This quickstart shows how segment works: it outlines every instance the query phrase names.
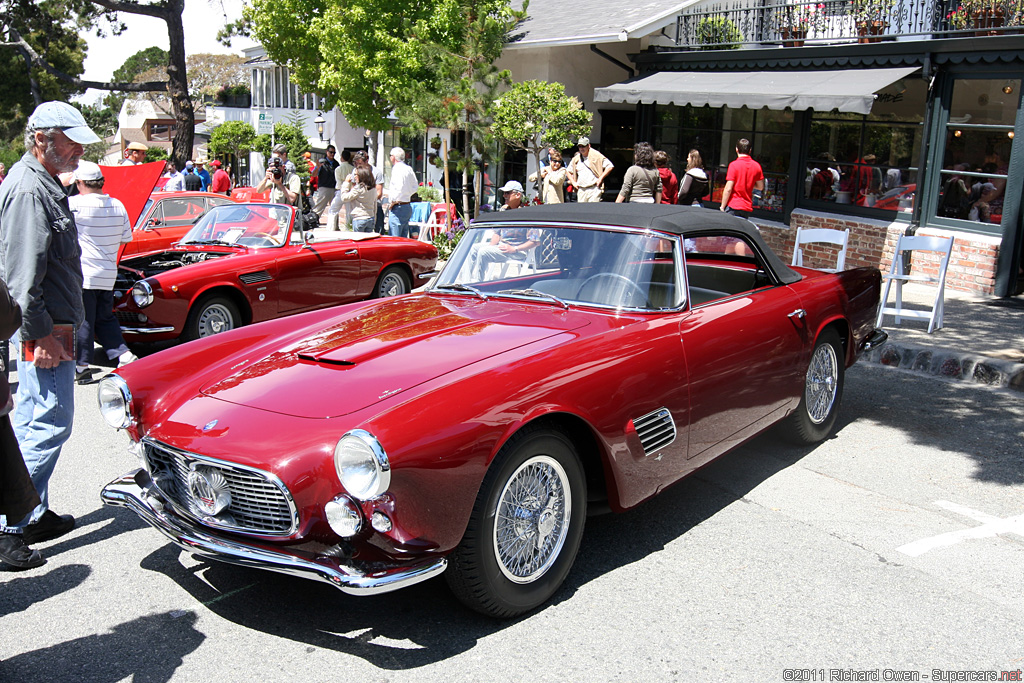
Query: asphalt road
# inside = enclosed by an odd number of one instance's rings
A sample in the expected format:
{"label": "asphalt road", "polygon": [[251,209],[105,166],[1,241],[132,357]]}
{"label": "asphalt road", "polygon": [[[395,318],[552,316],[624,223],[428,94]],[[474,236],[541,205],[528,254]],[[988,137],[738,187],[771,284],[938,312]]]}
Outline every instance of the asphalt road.
{"label": "asphalt road", "polygon": [[579,558],[564,587],[547,607],[518,621],[494,621],[468,612],[453,600],[442,579],[376,598],[354,598],[313,582],[196,559],[177,549],[127,511],[100,506],[98,492],[105,483],[135,466],[124,437],[105,427],[96,408],[95,387],[78,387],[75,433],[53,475],[50,500],[57,511],[76,514],[80,526],[68,536],[41,546],[49,563],[31,572],[0,572],[0,682],[141,681],[592,681],[981,680],[958,672],[1012,672],[1024,668],[1024,411],[1019,394],[963,386],[884,368],[857,366],[848,375],[838,436],[813,449],[796,449],[766,434],[627,514],[589,518]]}

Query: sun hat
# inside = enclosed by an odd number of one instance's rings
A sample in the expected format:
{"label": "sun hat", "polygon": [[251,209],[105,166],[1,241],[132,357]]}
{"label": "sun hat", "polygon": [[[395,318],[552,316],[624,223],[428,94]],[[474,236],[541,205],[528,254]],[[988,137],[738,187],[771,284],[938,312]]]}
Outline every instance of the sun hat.
{"label": "sun hat", "polygon": [[508,192],[513,191],[518,192],[522,194],[524,192],[523,187],[518,181],[511,180],[507,182],[504,186],[499,189],[499,191],[504,192]]}

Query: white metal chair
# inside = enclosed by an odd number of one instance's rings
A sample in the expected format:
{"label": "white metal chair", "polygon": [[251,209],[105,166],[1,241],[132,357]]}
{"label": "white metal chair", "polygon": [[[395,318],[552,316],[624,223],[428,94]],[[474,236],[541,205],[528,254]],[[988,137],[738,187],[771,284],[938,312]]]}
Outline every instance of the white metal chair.
{"label": "white metal chair", "polygon": [[798,227],[794,247],[792,266],[803,266],[803,252],[802,245],[813,243],[827,243],[839,246],[836,268],[822,268],[821,270],[828,272],[838,272],[844,270],[849,238],[849,228],[844,231],[820,228],[814,229],[806,229]]}
{"label": "white metal chair", "polygon": [[[881,328],[884,315],[889,314],[895,316],[895,324],[901,324],[901,318],[925,319],[929,321],[928,334],[943,327],[944,291],[946,273],[954,242],[954,238],[900,235],[894,252],[892,266],[889,273],[882,276],[886,281],[876,325]],[[937,289],[931,310],[917,310],[903,308],[902,289],[904,282],[937,283]],[[904,252],[929,251],[942,255],[937,275],[918,274],[908,274],[904,272]],[[896,283],[895,307],[887,307],[889,292],[893,282]],[[917,270],[922,270],[919,263]]]}

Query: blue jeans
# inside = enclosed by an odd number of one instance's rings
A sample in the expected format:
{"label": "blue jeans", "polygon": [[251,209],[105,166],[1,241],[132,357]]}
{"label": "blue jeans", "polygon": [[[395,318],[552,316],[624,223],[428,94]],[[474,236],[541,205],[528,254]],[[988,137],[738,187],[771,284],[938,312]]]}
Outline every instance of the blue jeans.
{"label": "blue jeans", "polygon": [[[0,527],[5,531],[20,532],[26,525],[39,519],[48,507],[48,482],[64,444],[71,435],[74,412],[75,361],[62,362],[55,368],[37,368],[30,362],[20,361],[20,346],[17,363],[18,383],[15,409],[11,415],[14,428],[29,474],[42,502],[27,518],[13,522],[0,515]],[[67,349],[69,356],[74,350]]]}
{"label": "blue jeans", "polygon": [[412,213],[412,208],[410,204],[403,204],[405,205],[393,206],[390,210],[388,218],[389,222],[389,234],[392,236],[409,237],[409,225]]}
{"label": "blue jeans", "polygon": [[353,219],[352,226],[353,231],[360,232],[374,232],[375,224],[375,217],[363,218]]}
{"label": "blue jeans", "polygon": [[94,338],[99,341],[109,359],[113,360],[128,350],[122,335],[119,324],[113,313],[113,291],[85,289],[83,295],[85,318],[78,331],[77,361],[80,366],[91,365],[94,354]]}

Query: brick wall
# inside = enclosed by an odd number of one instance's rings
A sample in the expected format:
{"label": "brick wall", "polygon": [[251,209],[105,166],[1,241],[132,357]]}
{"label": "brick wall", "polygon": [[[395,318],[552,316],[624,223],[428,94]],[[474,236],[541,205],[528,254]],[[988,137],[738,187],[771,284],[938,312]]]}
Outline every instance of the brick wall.
{"label": "brick wall", "polygon": [[[767,244],[787,263],[792,259],[796,231],[797,227],[851,230],[846,259],[846,268],[869,266],[878,268],[884,272],[889,272],[898,236],[905,232],[906,224],[800,210],[795,210],[791,216],[791,225],[763,222],[755,219]],[[946,274],[946,288],[984,295],[993,295],[1000,238],[961,232],[953,232],[925,227],[915,233],[922,236],[954,236],[954,248]],[[803,261],[805,266],[815,268],[835,267],[837,248],[831,245],[805,245]],[[928,252],[917,252],[913,258],[913,271],[937,276],[941,255]]]}

